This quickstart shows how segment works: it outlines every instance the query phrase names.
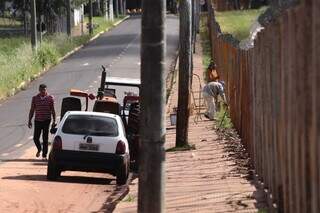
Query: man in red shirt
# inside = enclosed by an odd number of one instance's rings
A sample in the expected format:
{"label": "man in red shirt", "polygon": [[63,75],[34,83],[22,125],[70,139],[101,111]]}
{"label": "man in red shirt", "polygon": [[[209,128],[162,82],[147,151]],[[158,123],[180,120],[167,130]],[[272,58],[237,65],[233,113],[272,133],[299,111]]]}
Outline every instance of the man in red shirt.
{"label": "man in red shirt", "polygon": [[[32,120],[34,114],[35,114],[34,125],[34,132],[33,139],[38,151],[37,152],[36,157],[39,157],[42,150],[42,157],[45,158],[47,157],[48,148],[48,144],[49,128],[51,121],[51,114],[52,116],[53,122],[55,125],[55,118],[56,116],[54,106],[54,100],[53,96],[52,96],[47,93],[47,87],[44,83],[39,86],[39,93],[35,96],[33,96],[30,110],[29,114],[29,118],[28,127],[31,128],[32,124],[31,120]],[[43,147],[41,147],[40,140],[40,136],[42,131]]]}

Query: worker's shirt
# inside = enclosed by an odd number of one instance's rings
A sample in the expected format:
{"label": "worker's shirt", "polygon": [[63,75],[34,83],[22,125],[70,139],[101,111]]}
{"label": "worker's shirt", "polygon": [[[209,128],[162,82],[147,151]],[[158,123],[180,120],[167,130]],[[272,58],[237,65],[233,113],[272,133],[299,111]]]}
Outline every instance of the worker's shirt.
{"label": "worker's shirt", "polygon": [[32,106],[34,107],[35,113],[35,121],[41,121],[50,120],[51,118],[52,111],[54,110],[54,100],[53,96],[50,95],[42,96],[39,94],[32,98]]}
{"label": "worker's shirt", "polygon": [[213,81],[215,82],[210,82],[204,86],[203,91],[204,92],[214,97],[217,97],[218,95],[223,96],[224,94],[224,89],[221,83],[217,82]]}

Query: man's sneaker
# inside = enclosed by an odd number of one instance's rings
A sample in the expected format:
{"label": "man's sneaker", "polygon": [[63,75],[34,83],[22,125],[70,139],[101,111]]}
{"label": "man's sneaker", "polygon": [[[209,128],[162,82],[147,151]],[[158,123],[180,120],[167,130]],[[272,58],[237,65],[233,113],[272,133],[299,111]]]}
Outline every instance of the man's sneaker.
{"label": "man's sneaker", "polygon": [[42,151],[38,151],[36,154],[36,157],[39,158],[40,156],[40,152]]}
{"label": "man's sneaker", "polygon": [[47,157],[46,156],[42,156],[42,160],[45,161],[47,161]]}

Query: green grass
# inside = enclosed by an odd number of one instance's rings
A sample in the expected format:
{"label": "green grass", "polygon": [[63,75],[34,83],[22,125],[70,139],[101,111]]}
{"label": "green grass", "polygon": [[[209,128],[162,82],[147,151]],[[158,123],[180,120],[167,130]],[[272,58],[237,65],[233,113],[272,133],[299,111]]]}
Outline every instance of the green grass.
{"label": "green grass", "polygon": [[18,35],[17,37],[12,37],[8,38],[0,37],[0,54],[11,54],[16,51],[16,49],[22,45],[23,45],[24,42],[28,42],[30,40]]}
{"label": "green grass", "polygon": [[22,23],[19,21],[12,19],[0,17],[0,28],[14,28],[22,26]]}
{"label": "green grass", "polygon": [[16,88],[20,86],[22,82],[32,80],[45,68],[52,66],[58,63],[59,59],[74,48],[89,41],[89,39],[99,33],[99,32],[113,27],[114,23],[122,18],[115,19],[115,22],[104,21],[104,19],[100,17],[95,17],[93,22],[99,23],[99,27],[95,28],[92,36],[86,35],[70,38],[64,34],[58,34],[47,36],[43,39],[36,52],[32,51],[30,40],[23,37],[0,38],[0,100],[14,94]]}
{"label": "green grass", "polygon": [[122,202],[133,202],[137,199],[134,198],[136,197],[130,194],[128,194],[124,199]]}
{"label": "green grass", "polygon": [[229,129],[233,128],[233,125],[231,119],[229,115],[229,113],[228,109],[227,109],[222,106],[220,110],[216,113],[215,118],[217,119],[216,124],[219,126],[216,126],[220,129]]}
{"label": "green grass", "polygon": [[216,12],[216,18],[220,26],[223,33],[228,33],[233,35],[236,39],[241,40],[242,40],[248,37],[250,33],[250,28],[253,23],[258,17],[261,14],[268,8],[266,7],[261,7],[263,8],[252,10],[228,11],[226,12]]}
{"label": "green grass", "polygon": [[[206,69],[210,63],[211,59],[211,46],[209,38],[209,34],[207,26],[207,14],[203,14],[201,15],[200,24],[200,33],[202,49],[203,56],[202,61],[204,69],[204,76],[206,79],[205,71],[206,73]],[[207,79],[204,80],[207,81]]]}

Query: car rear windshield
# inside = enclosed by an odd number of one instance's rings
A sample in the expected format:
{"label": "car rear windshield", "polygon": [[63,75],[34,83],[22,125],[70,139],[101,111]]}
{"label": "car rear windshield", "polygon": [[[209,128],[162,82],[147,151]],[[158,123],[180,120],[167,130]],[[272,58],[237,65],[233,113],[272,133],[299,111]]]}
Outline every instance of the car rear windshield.
{"label": "car rear windshield", "polygon": [[107,136],[114,137],[118,136],[119,132],[118,131],[118,126],[116,120],[112,118],[105,117],[99,116],[77,115],[71,115],[69,116],[68,116],[63,126],[62,131],[63,133],[70,134],[92,135],[93,136]]}

